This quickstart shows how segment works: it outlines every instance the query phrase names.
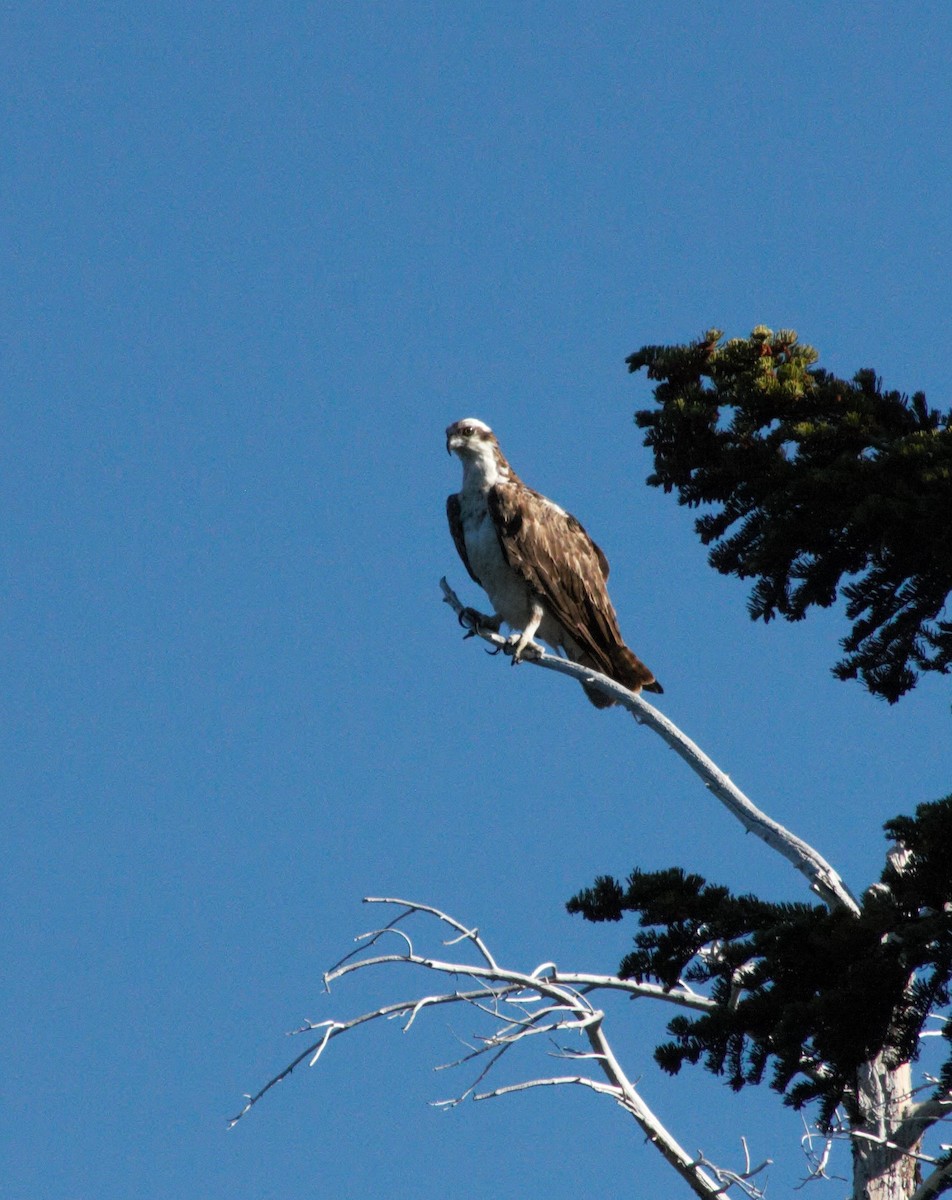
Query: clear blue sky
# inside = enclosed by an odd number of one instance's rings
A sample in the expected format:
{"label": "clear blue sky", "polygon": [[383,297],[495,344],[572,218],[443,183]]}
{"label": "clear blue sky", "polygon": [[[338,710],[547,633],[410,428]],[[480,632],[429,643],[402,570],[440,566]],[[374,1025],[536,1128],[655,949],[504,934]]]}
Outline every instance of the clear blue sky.
{"label": "clear blue sky", "polygon": [[[952,14],[945,4],[433,3],[34,4],[5,6],[0,33],[3,263],[2,607],[5,975],[4,1200],[440,1197],[603,1194],[678,1195],[680,1188],[616,1107],[587,1093],[534,1093],[439,1114],[425,1103],[461,1088],[428,1068],[455,1056],[472,1019],[438,1012],[405,1037],[391,1024],[336,1043],[316,1070],[297,1073],[231,1133],[225,1119],[295,1051],[284,1031],[434,985],[432,980],[357,978],[322,996],[321,974],[372,921],[359,898],[389,892],[438,904],[474,924],[510,965],[612,970],[629,945],[630,928],[591,929],[563,912],[565,898],[600,874],[677,864],[771,898],[806,898],[799,876],[737,827],[662,744],[619,712],[596,713],[573,684],[527,667],[514,672],[461,637],[436,585],[442,573],[477,604],[445,529],[444,496],[459,485],[442,430],[465,414],[491,422],[519,474],[575,512],[608,552],[623,631],[666,685],[662,706],[767,810],[818,846],[857,890],[878,875],[882,820],[952,789],[949,683],[934,677],[892,709],[828,675],[845,627],[841,612],[762,628],[747,621],[744,586],[710,571],[686,511],[642,484],[651,467],[631,418],[650,393],[625,373],[624,356],[645,342],[688,340],[713,324],[740,335],[758,323],[797,328],[837,373],[875,366],[887,382],[948,407],[952,198]],[[773,1156],[772,1194],[783,1195],[802,1176],[799,1121],[767,1091],[739,1097],[699,1072],[668,1082],[649,1062],[662,1017],[641,1005],[615,1005],[611,1028],[646,1097],[688,1147],[735,1166],[743,1133],[755,1157]],[[537,1048],[498,1081],[553,1069]]]}

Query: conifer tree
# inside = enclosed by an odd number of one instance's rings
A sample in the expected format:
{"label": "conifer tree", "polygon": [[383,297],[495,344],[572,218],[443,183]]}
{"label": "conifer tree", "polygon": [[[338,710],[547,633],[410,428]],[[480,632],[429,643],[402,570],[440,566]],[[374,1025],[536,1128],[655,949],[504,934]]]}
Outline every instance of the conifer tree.
{"label": "conifer tree", "polygon": [[952,414],[929,408],[924,395],[885,391],[873,370],[860,370],[849,383],[816,366],[817,352],[790,330],[773,331],[760,325],[746,338],[726,341],[715,328],[690,345],[644,346],[627,359],[630,372],[646,368],[658,406],[635,414],[655,458],[650,484],[677,491],[681,505],[711,507],[695,524],[703,544],[711,545],[710,562],[720,572],[755,581],[748,605],[752,618],[801,620],[812,606],[829,607],[842,594],[852,628],[842,641],[845,655],[832,669],[841,679],[860,678],[870,692],[893,703],[912,688],[921,672],[948,672],[952,663],[952,620],[940,618],[952,587]]}
{"label": "conifer tree", "polygon": [[[843,679],[860,678],[871,693],[894,703],[928,670],[947,674],[952,664],[952,622],[941,619],[952,585],[952,416],[929,408],[923,395],[884,391],[873,370],[862,370],[848,383],[817,367],[817,352],[786,329],[776,334],[761,325],[746,339],[723,340],[717,329],[686,346],[644,346],[626,360],[632,373],[646,367],[658,406],[635,414],[655,459],[649,483],[677,493],[681,505],[711,507],[695,524],[717,570],[755,581],[748,603],[752,618],[798,620],[843,596],[852,625],[833,673]],[[952,973],[952,795],[886,823],[893,844],[880,879],[863,894],[858,912],[843,906],[771,903],[715,885],[678,867],[647,873],[635,868],[625,883],[603,876],[570,900],[567,908],[591,921],[618,921],[629,911],[640,926],[618,976],[665,986],[703,985],[716,1006],[700,1015],[678,1015],[668,1025],[669,1040],[655,1048],[655,1060],[668,1073],[697,1062],[738,1089],[765,1081],[796,1109],[815,1103],[821,1130],[849,1135],[853,1147],[855,1199],[931,1197],[952,1188],[952,1148],[924,1158],[921,1135],[952,1107],[952,1024],[941,1024],[947,1053],[926,1097],[913,1099],[909,1067],[919,1056],[926,1022],[949,1004]]]}
{"label": "conifer tree", "polygon": [[[655,1048],[656,1062],[671,1075],[700,1060],[714,1074],[725,1075],[734,1090],[762,1082],[769,1065],[769,1084],[795,1109],[818,1101],[820,1128],[836,1130],[841,1108],[851,1126],[865,1122],[862,1068],[879,1056],[889,1069],[917,1060],[926,1020],[949,1002],[952,957],[952,795],[936,803],[919,805],[915,817],[896,817],[885,830],[903,851],[889,856],[880,881],[863,895],[860,914],[820,905],[768,903],[750,895],[737,896],[679,868],[647,873],[634,869],[625,885],[605,876],[570,900],[567,908],[597,922],[621,920],[625,911],[637,914],[640,930],[617,972],[621,978],[659,982],[670,989],[682,982],[706,985],[716,1007],[698,1017],[678,1015],[667,1026],[672,1040]],[[948,1103],[952,1081],[952,1025],[942,1026],[948,1051],[931,1093],[934,1103]],[[921,1126],[907,1124],[905,1150],[919,1141]],[[952,1162],[952,1152],[944,1153],[940,1164]]]}
{"label": "conifer tree", "polygon": [[[568,901],[569,911],[601,923],[634,914],[639,928],[616,976],[564,970],[548,961],[527,972],[500,964],[478,929],[428,904],[381,896],[367,902],[400,910],[327,973],[326,982],[396,964],[450,979],[448,990],[403,998],[346,1020],[309,1021],[298,1031],[319,1036],[246,1102],[236,1121],[305,1060],[316,1064],[332,1040],[369,1022],[401,1017],[409,1029],[421,1012],[471,1004],[491,1025],[455,1065],[485,1061],[474,1083],[442,1106],[539,1087],[584,1086],[617,1102],[693,1194],[713,1200],[732,1189],[762,1199],[761,1175],[770,1161],[733,1171],[687,1151],[643,1098],[612,1048],[597,996],[622,993],[676,1009],[654,1059],[669,1074],[699,1063],[738,1090],[765,1082],[795,1109],[808,1109],[825,1139],[848,1139],[853,1159],[852,1200],[928,1200],[952,1188],[952,1147],[940,1139],[952,1106],[952,795],[886,823],[890,845],[881,877],[857,899],[820,853],[762,811],[666,716],[610,678],[538,648],[526,660],[599,689],[665,740],[742,825],[802,872],[820,903],[774,903],[711,883],[681,866],[651,873],[634,868],[624,884],[606,875]],[[942,611],[952,588],[952,416],[929,408],[924,396],[886,392],[872,370],[844,383],[816,366],[817,354],[792,332],[756,328],[749,338],[723,342],[717,329],[687,346],[645,346],[627,359],[631,371],[647,368],[658,405],[635,416],[655,457],[650,483],[677,492],[682,505],[711,507],[696,523],[716,569],[754,582],[749,604],[753,618],[798,620],[843,596],[852,626],[834,671],[893,704],[926,672],[948,673],[952,664],[952,624]],[[572,1063],[569,1072],[476,1091],[511,1046],[572,1031],[588,1039],[585,1053],[556,1044],[555,1054]],[[491,618],[464,606],[444,579],[442,592],[468,633],[511,655],[514,647]],[[911,1076],[927,1031],[944,1039],[941,1063],[916,1088]],[[436,953],[421,952],[406,927],[422,917],[451,932]],[[811,1179],[826,1178],[825,1154],[811,1161]],[[445,947],[468,946],[469,958],[446,960]]]}

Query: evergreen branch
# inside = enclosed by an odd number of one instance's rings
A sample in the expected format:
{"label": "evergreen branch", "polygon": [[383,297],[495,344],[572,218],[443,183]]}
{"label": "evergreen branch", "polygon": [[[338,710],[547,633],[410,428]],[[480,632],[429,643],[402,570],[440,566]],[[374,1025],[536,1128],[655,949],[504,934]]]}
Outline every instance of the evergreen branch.
{"label": "evergreen branch", "polygon": [[645,346],[627,359],[630,372],[645,369],[654,386],[655,407],[638,411],[635,418],[655,459],[651,485],[677,491],[681,504],[712,508],[696,520],[696,529],[716,570],[754,581],[747,605],[752,618],[801,620],[812,606],[829,607],[842,595],[852,628],[841,643],[846,654],[832,669],[839,679],[861,678],[868,690],[892,703],[915,685],[919,672],[952,672],[952,624],[938,620],[952,589],[952,414],[930,409],[921,393],[909,398],[896,391],[884,391],[873,370],[861,370],[848,382],[816,367],[817,351],[798,341],[795,331],[756,327],[749,337],[723,341],[719,330],[710,330],[696,343],[680,346]]}

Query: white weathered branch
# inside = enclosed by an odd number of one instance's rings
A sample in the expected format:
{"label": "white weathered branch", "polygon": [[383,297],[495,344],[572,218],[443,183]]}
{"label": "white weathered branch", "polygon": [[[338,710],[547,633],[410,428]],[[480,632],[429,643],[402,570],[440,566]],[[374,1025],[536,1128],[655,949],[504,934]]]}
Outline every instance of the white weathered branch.
{"label": "white weathered branch", "polygon": [[339,1022],[331,1020],[315,1023],[308,1022],[292,1033],[296,1034],[323,1029],[323,1036],[300,1053],[281,1071],[254,1094],[245,1094],[246,1104],[227,1124],[230,1129],[275,1086],[283,1081],[306,1059],[310,1060],[309,1065],[315,1065],[331,1039],[369,1022],[410,1013],[405,1029],[409,1028],[418,1010],[426,1006],[463,1002],[484,998],[486,994],[485,987],[471,992],[456,992],[397,1002],[360,1015],[346,1022]]}
{"label": "white weathered branch", "polygon": [[583,1076],[568,1076],[549,1077],[523,1081],[516,1084],[502,1086],[489,1092],[476,1094],[474,1099],[479,1100],[489,1099],[546,1086],[582,1085],[600,1094],[610,1095],[621,1103],[620,1091],[617,1087]]}
{"label": "white weathered branch", "polygon": [[[366,897],[365,903],[399,905],[404,910],[380,930],[372,931],[358,936],[354,941],[363,941],[372,946],[383,934],[393,931],[396,926],[415,912],[426,913],[451,926],[457,933],[457,937],[446,940],[443,944],[449,946],[465,940],[471,943],[489,967],[495,966],[492,956],[480,937],[478,929],[468,929],[446,914],[431,906],[409,902],[394,897]],[[324,978],[326,987],[332,975],[340,967],[362,951],[359,947],[343,958],[325,974]]]}
{"label": "white weathered branch", "polygon": [[737,1172],[727,1169],[718,1167],[708,1161],[702,1152],[698,1151],[697,1160],[701,1165],[709,1167],[718,1181],[723,1187],[725,1191],[732,1186],[737,1186],[752,1200],[762,1200],[765,1195],[765,1190],[754,1185],[751,1181],[759,1174],[767,1169],[772,1164],[772,1160],[768,1158],[755,1167],[751,1167],[749,1151],[746,1140],[741,1138],[745,1159],[745,1169],[741,1172]]}
{"label": "white weathered branch", "polygon": [[821,1153],[817,1154],[812,1145],[819,1135],[807,1125],[806,1120],[801,1117],[804,1127],[804,1135],[801,1139],[801,1145],[810,1168],[808,1175],[797,1184],[794,1190],[801,1190],[809,1183],[821,1179],[842,1178],[838,1176],[831,1177],[826,1173],[835,1138],[832,1134],[824,1133],[821,1138],[823,1146]]}
{"label": "white weathered branch", "polygon": [[584,973],[554,971],[542,976],[505,970],[497,966],[491,968],[471,964],[461,968],[459,964],[413,953],[394,953],[349,961],[329,970],[324,977],[328,985],[350,973],[370,967],[389,964],[406,963],[445,974],[466,974],[470,979],[498,980],[530,990],[537,991],[540,996],[550,995],[546,986],[551,986],[552,994],[563,998],[570,989],[578,998],[600,989],[621,991],[633,997],[649,998],[700,1011],[712,1011],[717,1005],[709,998],[687,989],[677,988],[666,991],[662,986],[615,977],[592,975]]}
{"label": "white weathered branch", "polygon": [[[672,722],[643,698],[598,672],[547,652],[533,642],[531,654],[526,654],[524,661],[567,675],[582,683],[596,687],[631,712],[637,721],[652,728],[694,771],[709,789],[745,827],[786,859],[807,878],[812,889],[831,907],[842,907],[858,915],[860,910],[858,903],[835,870],[815,849],[760,810],[703,751]],[[455,611],[460,622],[474,635],[511,654],[513,645],[508,639],[487,627],[488,617],[481,622],[473,619],[473,610],[464,607],[444,577],[440,582],[445,602]]]}
{"label": "white weathered branch", "polygon": [[[634,997],[659,999],[694,1009],[711,1009],[714,1002],[688,989],[673,989],[665,994],[661,988],[615,977],[560,971],[554,963],[545,963],[528,973],[500,967],[478,933],[431,906],[404,900],[368,898],[369,903],[399,904],[403,911],[383,928],[361,937],[365,950],[406,918],[418,914],[433,917],[456,931],[449,944],[469,942],[482,962],[449,961],[415,952],[411,938],[401,930],[401,951],[355,959],[352,953],[327,972],[325,980],[329,984],[357,971],[393,964],[410,965],[453,978],[466,977],[476,984],[473,988],[426,995],[389,1004],[344,1021],[307,1022],[297,1033],[320,1031],[320,1036],[254,1095],[247,1095],[245,1106],[229,1124],[233,1125],[305,1059],[313,1066],[333,1039],[362,1025],[387,1018],[401,1017],[404,1031],[409,1030],[420,1012],[439,1005],[467,1004],[496,1022],[496,1028],[451,1067],[483,1057],[487,1062],[470,1086],[454,1099],[437,1102],[439,1107],[452,1107],[468,1097],[486,1099],[536,1087],[563,1084],[580,1085],[612,1098],[635,1120],[644,1134],[698,1197],[721,1197],[732,1184],[744,1185],[745,1174],[723,1170],[687,1153],[643,1100],[616,1057],[604,1030],[605,1013],[593,1006],[590,997],[599,990],[620,991]],[[538,1034],[561,1035],[576,1033],[589,1043],[585,1053],[557,1047],[557,1054],[578,1063],[588,1062],[604,1076],[603,1080],[580,1074],[525,1081],[478,1093],[474,1091],[509,1049]]]}
{"label": "white weathered branch", "polygon": [[937,1122],[948,1118],[952,1113],[952,1096],[946,1096],[924,1100],[907,1108],[901,1122],[892,1136],[896,1142],[903,1146],[913,1145],[922,1136],[925,1131]]}
{"label": "white weathered branch", "polygon": [[900,1144],[893,1138],[872,1134],[865,1130],[850,1128],[848,1136],[852,1139],[865,1142],[887,1150],[894,1151],[899,1155],[907,1157],[916,1161],[932,1164],[937,1162],[936,1157],[911,1150],[906,1146]]}

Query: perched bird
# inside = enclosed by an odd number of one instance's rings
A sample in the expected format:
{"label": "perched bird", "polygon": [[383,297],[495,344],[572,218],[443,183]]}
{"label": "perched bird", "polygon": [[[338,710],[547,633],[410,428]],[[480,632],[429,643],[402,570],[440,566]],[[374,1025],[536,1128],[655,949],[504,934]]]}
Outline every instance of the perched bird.
{"label": "perched bird", "polygon": [[[664,691],[651,672],[624,643],[606,586],[609,570],[605,556],[575,517],[523,483],[507,462],[491,429],[479,419],[465,418],[446,428],[447,451],[458,456],[463,466],[463,489],[447,498],[447,512],[452,538],[470,576],[488,594],[496,613],[496,626],[503,620],[517,632],[513,657],[516,662],[536,635],[555,650],[561,649],[570,660],[597,670],[633,691]],[[583,683],[588,699],[602,709],[614,703],[608,696]]]}

